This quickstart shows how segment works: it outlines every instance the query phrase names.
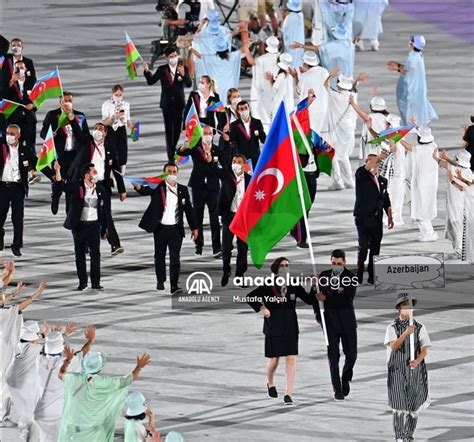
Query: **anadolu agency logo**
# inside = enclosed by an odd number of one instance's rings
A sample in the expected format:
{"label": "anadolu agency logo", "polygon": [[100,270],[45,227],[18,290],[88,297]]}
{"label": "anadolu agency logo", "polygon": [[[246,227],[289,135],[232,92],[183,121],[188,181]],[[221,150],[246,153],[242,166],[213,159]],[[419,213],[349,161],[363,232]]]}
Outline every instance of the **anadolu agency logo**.
{"label": "anadolu agency logo", "polygon": [[205,294],[210,295],[212,291],[213,287],[213,283],[211,277],[205,272],[200,271],[196,271],[189,275],[186,281],[186,290],[188,294],[204,295]]}

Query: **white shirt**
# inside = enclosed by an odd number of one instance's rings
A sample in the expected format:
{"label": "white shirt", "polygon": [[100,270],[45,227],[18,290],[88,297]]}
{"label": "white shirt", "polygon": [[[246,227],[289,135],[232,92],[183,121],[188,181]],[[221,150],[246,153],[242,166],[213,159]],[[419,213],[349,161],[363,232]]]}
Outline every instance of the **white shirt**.
{"label": "white shirt", "polygon": [[171,72],[171,76],[173,83],[176,75],[177,68],[177,65],[175,66],[174,67],[169,64],[168,65]]}
{"label": "white shirt", "polygon": [[[126,126],[130,119],[130,105],[128,102],[124,101],[117,103],[114,100],[110,99],[103,103],[102,108],[102,119],[104,120],[112,118],[114,121],[111,126],[115,132],[119,127]],[[115,113],[121,110],[125,110],[121,117],[116,120],[114,118]]]}
{"label": "white shirt", "polygon": [[103,144],[99,145],[95,144],[94,152],[92,157],[92,161],[91,161],[95,166],[97,173],[97,180],[100,181],[104,180],[105,174],[105,149]]}
{"label": "white shirt", "polygon": [[[384,344],[387,348],[387,362],[389,361],[392,350],[389,344],[394,341],[398,339],[393,323],[387,326],[385,338],[384,340]],[[419,339],[420,349],[424,347],[431,347],[432,344],[425,326],[422,324],[420,324],[421,328],[420,327]],[[409,337],[406,339],[410,339]]]}
{"label": "white shirt", "polygon": [[98,220],[98,214],[97,210],[98,204],[98,199],[95,185],[92,187],[85,186],[86,191],[84,197],[84,206],[81,213],[81,221],[89,222]]}
{"label": "white shirt", "polygon": [[72,126],[69,124],[67,124],[67,125],[63,127],[64,132],[66,136],[65,149],[65,151],[69,151],[73,150],[73,135]]}
{"label": "white shirt", "polygon": [[244,196],[245,190],[245,175],[243,174],[239,177],[235,177],[234,180],[236,180],[236,192],[231,204],[231,211],[235,213],[238,209],[241,203]]}
{"label": "white shirt", "polygon": [[200,117],[204,118],[207,116],[207,112],[206,110],[208,106],[207,101],[210,98],[214,97],[214,93],[212,91],[210,94],[208,98],[206,99],[205,99],[200,91],[198,91],[199,97],[200,97],[199,106],[198,112]]}
{"label": "white shirt", "polygon": [[178,198],[177,194],[178,190],[177,185],[173,187],[166,183],[166,201],[164,211],[161,222],[162,225],[173,225],[177,224],[177,220],[176,211],[178,202]]}
{"label": "white shirt", "polygon": [[9,145],[9,154],[5,162],[2,178],[2,182],[20,182],[21,178],[19,167],[19,157],[18,146],[14,147]]}
{"label": "white shirt", "polygon": [[249,137],[251,136],[250,127],[250,118],[248,122],[246,122],[242,119],[243,124],[247,133]]}

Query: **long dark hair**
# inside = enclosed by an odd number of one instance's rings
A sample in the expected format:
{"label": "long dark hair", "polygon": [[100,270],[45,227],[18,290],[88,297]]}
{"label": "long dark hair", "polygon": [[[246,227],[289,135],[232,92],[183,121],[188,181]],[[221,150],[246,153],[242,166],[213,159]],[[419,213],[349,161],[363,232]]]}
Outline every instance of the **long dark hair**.
{"label": "long dark hair", "polygon": [[275,259],[270,268],[272,272],[272,273],[277,274],[279,273],[279,268],[282,262],[285,261],[290,261],[285,257],[280,257],[276,259]]}

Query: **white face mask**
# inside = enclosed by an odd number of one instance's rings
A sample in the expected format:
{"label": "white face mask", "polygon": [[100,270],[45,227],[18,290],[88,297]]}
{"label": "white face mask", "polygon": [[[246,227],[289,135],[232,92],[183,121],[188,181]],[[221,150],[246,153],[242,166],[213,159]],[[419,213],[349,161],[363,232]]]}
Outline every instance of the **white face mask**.
{"label": "white face mask", "polygon": [[96,184],[99,182],[99,177],[97,174],[91,177],[91,181]]}
{"label": "white face mask", "polygon": [[103,138],[103,134],[101,130],[95,129],[92,134],[94,139],[94,140],[99,141]]}
{"label": "white face mask", "polygon": [[250,115],[250,112],[247,110],[240,112],[241,118],[245,120],[249,119]]}
{"label": "white face mask", "polygon": [[289,275],[290,270],[289,266],[284,266],[286,267],[280,267],[278,271],[278,275],[281,276],[285,277],[288,273]]}
{"label": "white face mask", "polygon": [[232,167],[232,171],[236,174],[240,174],[242,170],[242,166],[239,164],[235,164],[237,163],[233,164],[232,163],[231,169]]}
{"label": "white face mask", "polygon": [[19,75],[22,79],[23,78],[25,77],[26,69],[19,69]]}
{"label": "white face mask", "polygon": [[202,139],[203,141],[203,143],[208,144],[208,145],[212,143],[213,137],[212,135],[203,135]]}
{"label": "white face mask", "polygon": [[207,90],[207,86],[205,84],[201,83],[199,83],[198,86],[199,91],[202,93],[203,93]]}
{"label": "white face mask", "polygon": [[121,103],[123,100],[123,96],[121,96],[113,95],[112,98],[115,103]]}
{"label": "white face mask", "polygon": [[241,101],[241,97],[235,97],[237,98],[233,98],[231,101],[231,103],[233,106],[237,106],[237,104]]}
{"label": "white face mask", "polygon": [[16,137],[12,135],[6,135],[6,140],[8,145],[10,146],[14,145],[16,141]]}
{"label": "white face mask", "polygon": [[173,185],[177,183],[177,175],[169,175],[166,179],[167,182],[171,185]]}
{"label": "white face mask", "polygon": [[341,274],[344,269],[344,267],[343,265],[339,265],[333,264],[331,265],[333,273],[338,275]]}
{"label": "white face mask", "polygon": [[22,52],[22,47],[18,46],[14,46],[16,47],[12,47],[12,53],[16,55],[20,55]]}
{"label": "white face mask", "polygon": [[171,57],[173,58],[169,58],[169,62],[170,66],[174,67],[177,66],[179,59],[178,57]]}

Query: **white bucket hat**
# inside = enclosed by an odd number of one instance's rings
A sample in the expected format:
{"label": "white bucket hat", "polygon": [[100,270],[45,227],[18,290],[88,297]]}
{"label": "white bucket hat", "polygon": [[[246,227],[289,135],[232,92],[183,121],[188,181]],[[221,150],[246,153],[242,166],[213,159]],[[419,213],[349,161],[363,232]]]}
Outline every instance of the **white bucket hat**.
{"label": "white bucket hat", "polygon": [[127,406],[126,415],[131,417],[135,416],[139,416],[145,412],[147,407],[146,400],[144,396],[141,392],[135,391],[129,394],[127,398]]}
{"label": "white bucket hat", "polygon": [[89,351],[83,359],[81,364],[83,369],[84,373],[89,374],[93,374],[98,372],[102,370],[106,363],[105,355],[100,352],[94,351]]}
{"label": "white bucket hat", "polygon": [[340,75],[338,79],[337,86],[340,88],[348,91],[353,89],[353,79],[350,77],[346,77],[348,76]]}
{"label": "white bucket hat", "polygon": [[390,124],[392,128],[399,127],[401,124],[401,117],[395,114],[391,113],[389,113],[386,117],[386,122]]}
{"label": "white bucket hat", "polygon": [[270,36],[265,40],[266,46],[266,51],[269,53],[278,53],[279,51],[279,42],[278,38],[274,36]]}
{"label": "white bucket hat", "polygon": [[318,66],[319,64],[319,58],[315,51],[305,51],[303,57],[303,63],[304,63],[310,66]]}
{"label": "white bucket hat", "polygon": [[33,341],[37,339],[38,339],[38,335],[40,331],[39,325],[37,321],[28,320],[22,325],[20,335],[20,339],[27,341]]}
{"label": "white bucket hat", "polygon": [[425,126],[418,128],[418,135],[420,138],[419,142],[424,143],[430,143],[434,141],[434,137],[433,136],[430,128]]}
{"label": "white bucket hat", "polygon": [[184,442],[184,438],[183,437],[180,433],[173,431],[172,431],[168,433],[165,439],[165,442]]}
{"label": "white bucket hat", "polygon": [[461,167],[466,168],[470,168],[471,166],[471,154],[465,149],[463,149],[459,151],[459,152],[456,156],[457,164]]}
{"label": "white bucket hat", "polygon": [[302,6],[301,5],[301,1],[299,0],[289,0],[286,7],[289,10],[294,12],[298,12],[301,11]]}
{"label": "white bucket hat", "polygon": [[291,66],[291,62],[292,64],[293,60],[292,56],[288,53],[284,53],[279,56],[279,61],[277,64],[278,67],[288,72],[288,71]]}
{"label": "white bucket hat", "polygon": [[52,331],[46,336],[45,345],[45,353],[51,355],[61,354],[64,349],[64,339],[61,333],[56,331]]}
{"label": "white bucket hat", "polygon": [[374,96],[371,100],[370,102],[370,106],[373,111],[382,111],[386,110],[386,103],[384,99],[382,97],[378,96]]}
{"label": "white bucket hat", "polygon": [[412,39],[412,43],[415,48],[419,50],[423,50],[426,45],[426,40],[424,36],[422,35],[415,35]]}

